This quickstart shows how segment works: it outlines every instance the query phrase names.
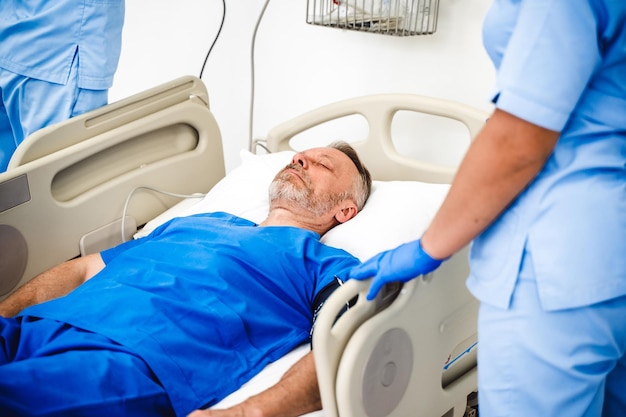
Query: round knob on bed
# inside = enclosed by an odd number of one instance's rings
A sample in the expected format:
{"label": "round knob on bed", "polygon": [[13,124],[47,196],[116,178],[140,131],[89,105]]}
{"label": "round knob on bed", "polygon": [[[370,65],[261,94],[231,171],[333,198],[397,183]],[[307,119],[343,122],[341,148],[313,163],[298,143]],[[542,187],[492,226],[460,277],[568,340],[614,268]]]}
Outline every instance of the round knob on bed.
{"label": "round knob on bed", "polygon": [[413,366],[413,352],[411,340],[405,330],[398,328],[393,328],[384,333],[377,342],[367,361],[363,377],[362,394],[363,406],[369,417],[384,417],[393,411],[403,397],[409,383]]}

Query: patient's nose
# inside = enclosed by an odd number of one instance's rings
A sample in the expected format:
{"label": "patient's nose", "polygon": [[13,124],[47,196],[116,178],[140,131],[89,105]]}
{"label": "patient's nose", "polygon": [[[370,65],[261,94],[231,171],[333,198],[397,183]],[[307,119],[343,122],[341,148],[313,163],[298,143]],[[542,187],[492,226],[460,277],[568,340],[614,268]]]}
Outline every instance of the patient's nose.
{"label": "patient's nose", "polygon": [[302,166],[304,168],[306,168],[307,164],[306,158],[305,158],[303,154],[297,153],[299,154],[294,155],[292,162],[294,164],[298,164]]}

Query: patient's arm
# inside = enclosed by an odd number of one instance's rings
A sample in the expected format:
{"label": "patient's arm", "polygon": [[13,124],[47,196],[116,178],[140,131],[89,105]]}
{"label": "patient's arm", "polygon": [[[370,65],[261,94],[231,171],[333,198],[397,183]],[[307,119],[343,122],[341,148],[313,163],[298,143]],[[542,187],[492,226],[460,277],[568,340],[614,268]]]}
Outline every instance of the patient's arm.
{"label": "patient's arm", "polygon": [[17,314],[27,307],[55,298],[65,295],[96,274],[104,267],[104,263],[99,254],[93,254],[87,256],[74,259],[61,264],[46,271],[29,281],[4,300],[0,302],[0,316],[11,317]]}
{"label": "patient's arm", "polygon": [[321,409],[321,402],[313,355],[312,351],[297,362],[288,370],[277,384],[233,407],[222,410],[198,410],[192,413],[187,417],[294,417]]}

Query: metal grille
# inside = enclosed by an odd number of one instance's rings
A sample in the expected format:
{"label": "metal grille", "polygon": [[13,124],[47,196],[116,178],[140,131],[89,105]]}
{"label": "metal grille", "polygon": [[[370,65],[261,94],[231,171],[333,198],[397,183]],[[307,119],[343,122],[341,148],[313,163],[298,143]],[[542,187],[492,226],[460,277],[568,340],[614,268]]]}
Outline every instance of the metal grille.
{"label": "metal grille", "polygon": [[307,20],[309,24],[397,36],[407,36],[432,34],[436,32],[439,0],[307,0]]}

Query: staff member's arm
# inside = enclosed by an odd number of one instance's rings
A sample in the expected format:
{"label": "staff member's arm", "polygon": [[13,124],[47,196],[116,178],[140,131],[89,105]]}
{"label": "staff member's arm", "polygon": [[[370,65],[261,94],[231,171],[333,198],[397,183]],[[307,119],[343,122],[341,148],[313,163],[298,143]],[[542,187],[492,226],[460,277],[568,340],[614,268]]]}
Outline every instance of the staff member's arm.
{"label": "staff member's arm", "polygon": [[422,244],[425,251],[436,259],[445,259],[465,246],[493,222],[539,173],[554,149],[559,137],[559,133],[535,125],[501,110],[496,109],[493,115],[471,145],[461,164],[448,194],[436,216],[422,237]]}
{"label": "staff member's arm", "polygon": [[492,116],[472,143],[459,168],[444,202],[430,225],[420,240],[405,244],[389,251],[383,252],[351,270],[350,278],[361,279],[374,277],[368,298],[372,299],[384,284],[391,282],[405,282],[417,276],[428,273],[437,268],[441,262],[468,244],[496,219],[541,170],[551,154],[559,138],[559,133],[540,127],[496,108]]}

